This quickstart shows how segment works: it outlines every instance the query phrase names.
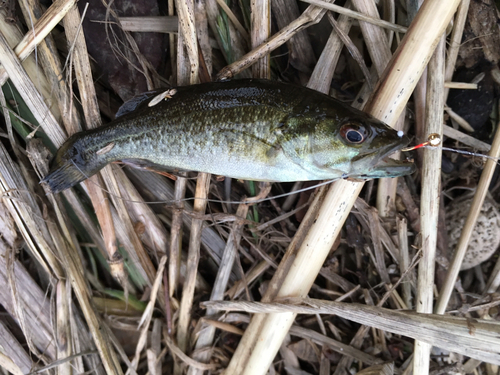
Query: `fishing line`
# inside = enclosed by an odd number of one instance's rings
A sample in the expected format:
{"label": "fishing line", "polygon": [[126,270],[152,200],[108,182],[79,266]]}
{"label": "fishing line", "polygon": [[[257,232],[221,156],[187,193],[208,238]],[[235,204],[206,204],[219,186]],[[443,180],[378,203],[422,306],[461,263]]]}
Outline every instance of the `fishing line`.
{"label": "fishing line", "polygon": [[444,151],[448,151],[456,153],[461,154],[489,159],[495,161],[498,165],[500,158],[488,155],[477,153],[470,151],[462,150],[441,146],[441,139],[439,134],[433,133],[428,136],[428,140],[422,143],[415,146],[411,146],[403,149],[400,151],[410,151],[415,150],[420,148],[435,149],[439,148]]}
{"label": "fishing line", "polygon": [[227,201],[215,199],[190,197],[177,200],[151,201],[140,201],[130,200],[119,196],[111,192],[88,178],[91,178],[85,174],[74,162],[71,158],[71,162],[75,167],[88,181],[112,196],[122,200],[126,202],[134,203],[149,204],[171,204],[199,199],[208,202],[214,203],[237,204],[247,204],[249,205],[263,202],[285,197],[293,194],[297,194],[303,192],[327,185],[339,179],[327,180],[309,187],[306,187],[292,192],[280,194],[275,196],[254,200],[249,196],[249,201]]}

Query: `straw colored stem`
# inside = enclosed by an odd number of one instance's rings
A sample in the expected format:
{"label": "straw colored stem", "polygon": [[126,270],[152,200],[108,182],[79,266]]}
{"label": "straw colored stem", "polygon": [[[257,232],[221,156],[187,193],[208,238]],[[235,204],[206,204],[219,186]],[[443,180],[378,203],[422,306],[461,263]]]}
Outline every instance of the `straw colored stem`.
{"label": "straw colored stem", "polygon": [[[179,318],[177,334],[177,340],[179,348],[185,352],[188,347],[189,337],[189,325],[191,317],[191,311],[193,303],[196,280],[198,269],[198,265],[200,257],[200,240],[203,221],[199,219],[194,218],[192,222],[187,260],[186,278],[184,284],[182,297],[179,312]],[[210,180],[210,174],[204,173],[199,173],[196,188],[195,196],[196,198],[193,205],[193,212],[203,214],[206,208],[208,192]]]}
{"label": "straw colored stem", "polygon": [[309,26],[310,26],[319,22],[326,12],[326,10],[313,6],[309,6],[302,14],[301,16],[284,28],[237,61],[227,66],[219,72],[216,79],[229,79],[255,63],[260,59],[285,43],[298,32]]}
{"label": "straw colored stem", "polygon": [[190,64],[190,74],[189,78],[190,84],[194,84],[198,83],[199,64],[198,51],[198,47],[195,24],[194,7],[194,2],[190,1],[176,0],[176,6],[179,17],[179,22],[180,30],[182,33]]}
{"label": "straw colored stem", "polygon": [[[20,60],[23,61],[32,53],[35,48],[52,30],[62,19],[70,8],[74,5],[75,0],[56,0],[43,14],[33,27],[23,38],[19,44],[15,47],[14,51]],[[8,76],[4,68],[0,66],[0,87],[4,84],[8,78]]]}
{"label": "straw colored stem", "polygon": [[[230,275],[239,245],[243,223],[236,221],[233,225],[226,246],[211,294],[210,300],[222,300],[229,280]],[[215,327],[210,325],[202,329],[196,344],[195,349],[209,348],[212,345],[215,334]],[[210,359],[211,350],[202,350],[192,358],[201,362],[208,362]],[[241,204],[236,212],[236,216],[242,218],[246,218],[248,212],[249,206],[245,204]],[[202,374],[202,371],[193,367],[188,370],[188,375]],[[206,312],[206,317],[211,317],[217,312],[209,308]]]}
{"label": "straw colored stem", "polygon": [[133,32],[152,32],[167,33],[178,34],[178,16],[150,16],[148,17],[120,17],[120,22],[123,30]]}
{"label": "straw colored stem", "polygon": [[[389,124],[393,124],[395,119],[400,115],[419,78],[426,66],[441,36],[456,10],[460,0],[448,0],[444,1],[432,0],[427,0],[423,4],[387,68],[373,96],[373,100],[368,105],[367,111],[381,120]],[[403,56],[402,51],[406,51]]]}
{"label": "straw colored stem", "polygon": [[0,62],[7,72],[9,77],[35,118],[56,147],[60,147],[67,137],[63,130],[59,125],[47,106],[44,100],[23,68],[19,60],[10,47],[2,34],[0,34]]}
{"label": "straw colored stem", "polygon": [[[37,46],[37,58],[40,61],[46,76],[50,84],[53,99],[56,103],[57,107],[53,106],[52,110],[54,114],[63,124],[69,135],[82,130],[79,114],[73,104],[72,97],[68,86],[63,78],[64,75],[62,66],[55,42],[51,34],[48,34],[43,40],[39,40]],[[42,12],[41,6],[38,0],[25,0],[19,3],[26,22],[30,26],[35,22],[39,24],[39,16]],[[55,10],[60,10],[65,15],[74,4],[60,4]],[[50,23],[46,16],[41,26],[43,32],[44,23]],[[56,20],[62,19],[62,14],[55,15]],[[27,34],[29,35],[35,32],[33,24],[32,31]],[[53,27],[56,24],[52,23]]]}
{"label": "straw colored stem", "polygon": [[[494,172],[497,165],[497,161],[493,159],[487,159],[482,173],[466,220],[459,240],[449,267],[444,284],[440,292],[436,305],[435,312],[438,314],[444,314],[459,272],[464,256],[469,244],[470,239],[490,184]],[[489,155],[495,159],[500,156],[500,127],[498,125]]]}
{"label": "straw colored stem", "polygon": [[492,363],[500,364],[500,326],[499,322],[488,320],[474,320],[473,324],[474,334],[471,334],[471,324],[470,319],[463,317],[442,316],[435,314],[421,314],[410,311],[399,311],[375,306],[350,303],[303,298],[283,299],[278,302],[270,303],[239,301],[208,301],[201,304],[218,310],[235,311],[244,311],[252,313],[266,313],[272,315],[299,314],[334,314],[351,321],[395,334],[422,340],[430,344],[455,352]]}
{"label": "straw colored stem", "polygon": [[[447,58],[445,72],[445,81],[451,81],[455,70],[455,66],[461,42],[465,24],[467,17],[470,1],[471,0],[461,0],[455,19],[454,26],[449,43],[449,47],[447,53]],[[446,103],[449,92],[449,88],[452,87],[447,87],[444,94],[445,102]]]}
{"label": "straw colored stem", "polygon": [[[251,44],[252,48],[255,48],[265,41],[270,36],[270,25],[271,21],[270,12],[270,8],[271,0],[262,0],[258,1],[251,1]],[[270,59],[269,54],[266,54],[252,66],[252,76],[255,78],[259,78],[270,79]]]}
{"label": "straw colored stem", "polygon": [[[422,313],[432,313],[433,305],[433,295],[437,234],[440,196],[441,168],[441,150],[438,148],[424,149],[423,157],[421,205],[420,209],[423,256],[419,264],[419,274],[417,286],[416,311]],[[444,75],[445,41],[443,36],[428,66],[427,95],[426,99],[425,134],[437,133],[442,137],[443,109],[444,101]],[[429,358],[431,345],[416,340],[414,352],[413,369],[415,374],[429,373]]]}
{"label": "straw colored stem", "polygon": [[[451,18],[458,4],[458,0],[446,2],[439,0],[428,0],[412,25],[384,74],[384,79],[379,85],[368,112],[392,126],[401,113],[419,77],[431,56],[438,41]],[[315,212],[317,201],[310,206],[315,211],[308,210],[308,214],[316,218],[302,244],[296,251],[297,242],[303,234],[300,228],[268,289],[273,291],[266,295],[266,301],[277,296],[299,296],[307,293],[331,247],[330,241],[336,238],[363,184],[341,180],[332,185],[318,215],[309,212]],[[292,312],[282,314],[256,315],[247,329],[227,369],[227,373],[250,374],[262,374],[266,372],[294,318]],[[285,269],[289,271],[282,281],[276,284],[276,280],[281,280],[280,275]],[[289,266],[290,259],[289,252],[294,254],[294,259]]]}
{"label": "straw colored stem", "polygon": [[394,31],[402,33],[406,33],[408,28],[398,25],[382,20],[378,17],[375,17],[351,10],[346,7],[339,6],[334,4],[331,4],[325,1],[317,0],[301,0],[301,1],[321,7],[332,11],[341,14],[348,16],[351,18],[367,22],[374,25]]}
{"label": "straw colored stem", "polygon": [[182,242],[182,228],[184,203],[182,201],[185,195],[187,178],[179,177],[176,180],[174,193],[175,207],[173,211],[172,217],[170,243],[169,268],[169,296],[172,297],[177,289],[180,271]]}

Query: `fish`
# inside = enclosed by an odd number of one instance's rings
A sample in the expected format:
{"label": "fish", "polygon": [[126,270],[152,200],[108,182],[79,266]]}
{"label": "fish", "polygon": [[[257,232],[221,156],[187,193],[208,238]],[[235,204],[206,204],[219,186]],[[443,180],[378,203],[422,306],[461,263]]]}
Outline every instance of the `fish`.
{"label": "fish", "polygon": [[410,161],[399,161],[387,157],[410,143],[408,137],[371,116],[329,96],[301,86],[269,80],[246,79],[198,84],[149,92],[125,105],[118,118],[104,126],[74,134],[60,148],[52,159],[48,175],[42,180],[53,193],[61,192],[92,176],[109,163],[117,161],[162,169],[205,172],[245,180],[283,182],[348,178],[365,180],[375,178],[404,176],[415,172],[415,165]]}

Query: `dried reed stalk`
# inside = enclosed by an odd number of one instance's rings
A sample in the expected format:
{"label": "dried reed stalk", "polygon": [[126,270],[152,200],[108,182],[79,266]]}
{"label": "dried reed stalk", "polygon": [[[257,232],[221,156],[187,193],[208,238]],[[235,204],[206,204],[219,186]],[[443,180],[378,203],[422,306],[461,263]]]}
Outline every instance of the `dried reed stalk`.
{"label": "dried reed stalk", "polygon": [[217,76],[217,79],[222,80],[231,78],[240,73],[245,69],[252,65],[261,58],[267,55],[272,51],[285,43],[298,32],[309,26],[310,26],[319,22],[326,12],[326,10],[318,8],[314,6],[309,6],[301,15],[301,16],[274,35],[237,61],[227,66],[220,71]]}
{"label": "dried reed stalk", "polygon": [[[439,40],[458,5],[458,0],[448,1],[428,0],[422,7],[386,70],[369,105],[369,113],[392,126],[401,113],[410,95],[432,54]],[[280,277],[279,272],[284,266],[280,266],[270,286],[273,296],[305,296],[330,249],[363,184],[346,181],[337,181],[331,188],[315,221],[297,253],[295,260],[283,283],[277,285],[274,280]],[[294,313],[280,314],[256,315],[247,329],[227,369],[228,373],[249,374],[257,374],[266,372],[294,318]],[[293,249],[297,245],[294,240],[288,249]],[[286,255],[282,265],[289,260]],[[298,235],[303,235],[299,227]],[[314,252],[309,254],[312,247]],[[232,70],[228,69],[224,75]]]}
{"label": "dried reed stalk", "polygon": [[[441,193],[441,157],[442,153],[439,148],[424,149],[423,158],[421,204],[420,208],[422,245],[423,256],[419,264],[416,303],[415,301],[416,311],[420,313],[433,313],[433,298],[437,236],[440,197]],[[445,40],[443,35],[428,66],[425,126],[425,134],[438,134],[442,138],[443,111],[444,101],[444,73],[445,51]],[[415,374],[429,373],[429,357],[431,348],[429,344],[417,340],[415,344],[413,362],[413,370]]]}
{"label": "dried reed stalk", "polygon": [[[435,311],[438,314],[444,314],[459,272],[464,256],[469,244],[469,242],[486,195],[497,164],[496,160],[500,155],[500,126],[498,126],[495,135],[489,154],[493,159],[487,159],[482,173],[467,217],[463,227],[461,235],[449,266],[444,285],[441,290],[436,304]],[[496,272],[492,275],[497,279],[497,273],[500,268],[498,264],[495,268]],[[491,289],[491,281],[487,287]]]}
{"label": "dried reed stalk", "polygon": [[348,16],[348,17],[369,23],[373,25],[388,29],[396,32],[405,33],[407,32],[407,28],[393,23],[382,20],[377,16],[373,16],[360,11],[354,11],[345,6],[339,6],[325,1],[319,0],[301,0],[301,1],[324,8],[337,13]]}
{"label": "dried reed stalk", "polygon": [[[27,33],[15,48],[14,51],[20,60],[23,61],[32,53],[35,48],[52,30],[62,19],[70,8],[74,5],[75,0],[56,0],[43,14],[33,27],[31,32]],[[0,66],[0,86],[3,86],[7,80],[8,76],[4,68]],[[6,22],[3,19],[2,22]]]}
{"label": "dried reed stalk", "polygon": [[[60,114],[58,118],[63,124],[69,135],[81,130],[81,124],[79,114],[74,105],[69,86],[64,79],[63,69],[54,39],[49,32],[44,39],[39,39],[37,46],[37,58],[40,61],[46,76],[50,83],[52,93],[57,105],[58,111],[52,110],[55,115]],[[40,27],[43,31],[44,25],[55,27],[58,23],[54,20],[61,20],[74,4],[58,4],[58,7],[53,12],[60,10],[60,13],[53,14],[54,22],[46,17],[39,22],[39,15],[42,14],[42,8],[38,0],[24,0],[19,3],[27,25],[31,26],[33,30],[30,34],[35,32],[33,22],[42,23]]]}
{"label": "dried reed stalk", "polygon": [[148,32],[171,33],[178,33],[178,28],[179,28],[177,16],[150,16],[148,17],[120,17],[120,22],[123,30],[133,32]]}
{"label": "dried reed stalk", "polygon": [[[274,315],[297,314],[334,314],[351,321],[385,331],[423,341],[431,345],[487,362],[500,365],[500,322],[495,321],[478,319],[472,322],[466,317],[445,316],[436,314],[423,314],[410,311],[400,311],[369,305],[303,298],[285,298],[278,302],[270,303],[239,301],[203,301],[202,306],[225,311],[244,311],[249,313]],[[472,329],[475,334],[470,334]]]}
{"label": "dried reed stalk", "polygon": [[[212,290],[210,297],[211,301],[222,300],[226,291],[229,278],[238,249],[241,236],[241,232],[244,221],[239,222],[237,220],[233,225],[228,237],[227,243],[215,281]],[[203,326],[200,331],[195,347],[200,353],[194,356],[195,360],[205,363],[209,362],[212,352],[209,348],[211,347],[215,336],[216,327],[202,324]],[[245,204],[240,204],[235,215],[240,218],[246,218],[248,212],[249,206]],[[202,374],[203,373],[199,368],[190,367],[188,370],[188,375]],[[211,309],[207,309],[206,316],[211,318],[217,313]],[[200,349],[206,349],[201,352]]]}
{"label": "dried reed stalk", "polygon": [[[266,40],[267,40],[270,34],[271,20],[270,8],[271,0],[263,0],[259,1],[251,1],[251,47],[255,48],[260,45]],[[270,79],[270,57],[267,53],[255,63],[252,66],[252,76],[256,78]]]}

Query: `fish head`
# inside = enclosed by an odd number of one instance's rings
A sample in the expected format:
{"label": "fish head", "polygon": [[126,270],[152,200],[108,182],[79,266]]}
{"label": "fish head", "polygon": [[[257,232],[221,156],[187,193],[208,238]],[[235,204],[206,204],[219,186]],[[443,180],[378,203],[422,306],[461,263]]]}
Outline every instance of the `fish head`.
{"label": "fish head", "polygon": [[72,136],[60,147],[50,163],[50,169],[49,173],[41,182],[47,184],[54,194],[71,187],[78,183],[83,181],[97,172],[105,164],[102,162],[98,163],[99,155],[89,149],[88,142],[81,135],[83,132]]}
{"label": "fish head", "polygon": [[391,128],[382,122],[364,113],[358,115],[342,119],[324,118],[316,127],[315,132],[310,135],[310,154],[315,166],[325,170],[332,169],[343,178],[366,179],[403,176],[413,173],[416,168],[413,162],[401,161],[389,158],[390,155],[402,149],[410,142],[409,138],[402,133]]}

